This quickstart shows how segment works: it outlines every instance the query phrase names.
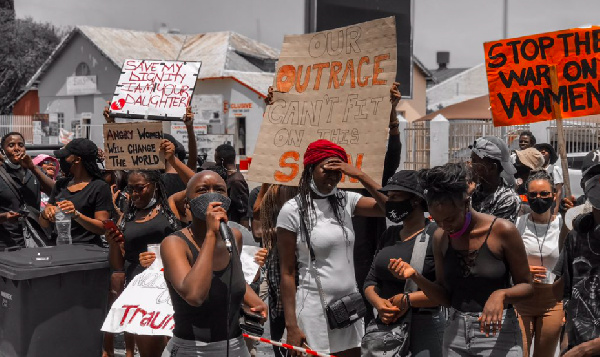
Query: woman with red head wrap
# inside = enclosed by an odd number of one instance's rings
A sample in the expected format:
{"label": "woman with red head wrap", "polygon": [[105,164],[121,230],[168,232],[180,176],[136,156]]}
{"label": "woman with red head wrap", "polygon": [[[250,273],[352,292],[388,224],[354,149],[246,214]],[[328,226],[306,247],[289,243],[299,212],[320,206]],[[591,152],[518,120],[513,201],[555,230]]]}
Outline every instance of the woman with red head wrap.
{"label": "woman with red head wrap", "polygon": [[[317,140],[309,145],[304,155],[304,170],[300,178],[298,195],[283,206],[277,220],[277,246],[280,254],[281,274],[281,289],[287,332],[287,343],[298,346],[307,345],[313,350],[338,356],[359,356],[361,340],[364,333],[362,318],[342,329],[329,329],[316,279],[318,273],[326,305],[358,290],[355,281],[353,254],[355,236],[351,218],[355,215],[372,216],[385,216],[385,207],[379,206],[374,198],[367,198],[357,193],[338,190],[337,186],[343,174],[358,179],[371,194],[381,202],[385,202],[385,196],[376,190],[382,187],[361,171],[349,164],[347,154],[343,148],[327,140]],[[315,260],[311,262],[307,242],[308,236]]]}

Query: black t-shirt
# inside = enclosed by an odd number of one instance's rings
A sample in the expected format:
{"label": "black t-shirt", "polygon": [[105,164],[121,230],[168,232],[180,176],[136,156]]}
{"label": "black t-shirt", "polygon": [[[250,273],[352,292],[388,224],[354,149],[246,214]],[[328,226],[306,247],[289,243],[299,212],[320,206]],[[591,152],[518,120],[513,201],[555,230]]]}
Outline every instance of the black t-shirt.
{"label": "black t-shirt", "polygon": [[124,247],[125,253],[124,257],[126,261],[130,263],[126,272],[127,283],[131,281],[133,277],[144,270],[139,264],[139,254],[148,251],[147,244],[159,244],[169,235],[175,231],[164,212],[160,211],[156,216],[149,220],[144,222],[138,222],[134,221],[126,222],[123,232],[124,236]]}
{"label": "black t-shirt", "polygon": [[244,220],[247,220],[248,210],[248,203],[249,191],[247,183],[243,175],[239,172],[236,172],[228,177],[226,183],[227,184],[228,196],[231,200],[231,205],[228,211],[228,218],[233,221],[239,223]]}
{"label": "black t-shirt", "polygon": [[[569,349],[583,343],[600,337],[600,290],[600,226],[595,233],[591,226],[586,229],[573,230],[568,234],[565,244],[555,268],[553,272],[558,276],[562,276],[564,283],[564,296],[566,319],[566,330],[568,334]],[[585,219],[593,221],[592,212]]]}
{"label": "black t-shirt", "polygon": [[163,173],[161,176],[168,198],[175,193],[186,190],[186,185],[177,173]]}
{"label": "black t-shirt", "polygon": [[[34,209],[39,210],[41,193],[40,188],[40,183],[30,170],[12,169],[5,164],[4,168],[17,186],[26,204]],[[18,222],[11,223],[7,222],[0,225],[0,251],[12,246],[20,246],[24,247],[23,229]],[[0,179],[0,214],[11,211],[18,212],[21,208],[19,198],[13,192],[13,191],[3,179]]]}
{"label": "black t-shirt", "polygon": [[[370,286],[374,286],[381,298],[387,299],[393,296],[404,292],[405,280],[401,280],[394,277],[388,269],[389,262],[391,258],[395,259],[400,258],[404,261],[410,262],[416,240],[421,238],[421,234],[427,234],[427,226],[424,232],[407,241],[401,241],[399,237],[402,225],[389,227],[382,235],[379,246],[381,248],[376,254],[371,267],[364,284],[365,289]],[[431,281],[435,281],[435,265],[432,244],[434,238],[430,237],[428,243],[423,269],[422,275]]]}
{"label": "black t-shirt", "polygon": [[[110,213],[114,208],[110,188],[108,184],[101,179],[94,179],[86,185],[82,190],[71,192],[66,188],[71,178],[61,178],[56,183],[49,200],[49,204],[56,205],[56,202],[64,200],[71,201],[74,205],[76,210],[87,217],[93,218],[95,213],[99,211],[106,211]],[[79,243],[94,244],[101,246],[102,242],[100,236],[87,230],[74,220],[71,221],[71,232],[72,242],[75,244]]]}

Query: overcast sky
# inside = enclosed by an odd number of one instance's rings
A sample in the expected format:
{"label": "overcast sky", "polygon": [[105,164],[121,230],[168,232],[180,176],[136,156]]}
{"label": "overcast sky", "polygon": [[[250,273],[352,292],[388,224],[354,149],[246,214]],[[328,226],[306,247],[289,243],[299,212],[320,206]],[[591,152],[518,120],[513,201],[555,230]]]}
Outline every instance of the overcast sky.
{"label": "overcast sky", "polygon": [[[197,33],[232,30],[280,49],[284,34],[295,34],[304,32],[304,0],[76,0],[15,0],[15,7],[18,18],[31,17],[38,21],[49,22],[58,26],[90,25],[150,31],[156,31],[163,22],[172,28],[178,28],[184,33]],[[450,67],[469,67],[483,62],[483,42],[502,38],[503,0],[415,0],[415,13],[413,38],[414,54],[429,68],[436,68],[436,51],[445,50],[451,52]],[[508,37],[512,37],[558,30],[592,24],[600,24],[600,0],[508,0]]]}

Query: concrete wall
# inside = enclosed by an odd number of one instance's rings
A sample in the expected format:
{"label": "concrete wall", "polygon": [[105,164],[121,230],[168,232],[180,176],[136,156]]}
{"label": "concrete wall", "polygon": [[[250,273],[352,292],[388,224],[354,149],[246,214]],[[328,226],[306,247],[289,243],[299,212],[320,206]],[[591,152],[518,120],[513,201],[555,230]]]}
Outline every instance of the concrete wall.
{"label": "concrete wall", "polygon": [[424,75],[420,69],[415,65],[413,65],[413,99],[409,100],[401,100],[397,108],[397,112],[404,112],[404,117],[407,121],[411,122],[420,118],[426,114],[426,80]]}
{"label": "concrete wall", "polygon": [[442,108],[465,100],[488,94],[488,87],[486,73],[484,64],[480,64],[465,71],[445,81],[430,88],[427,92],[427,109],[431,111],[436,111]]}
{"label": "concrete wall", "polygon": [[[213,79],[199,80],[194,91],[194,95],[206,95],[213,94],[222,95],[228,113],[224,113],[225,125],[221,126],[215,125],[209,128],[209,133],[216,134],[234,134],[235,145],[237,150],[240,144],[238,141],[238,128],[237,124],[239,119],[234,115],[237,114],[246,118],[246,140],[245,144],[246,156],[251,156],[254,150],[261,124],[265,107],[264,100],[255,92],[231,78],[226,78],[222,79]],[[249,108],[241,110],[232,108],[232,104],[241,104],[246,103]]]}
{"label": "concrete wall", "polygon": [[[41,76],[38,88],[38,93],[41,113],[64,113],[64,127],[67,131],[72,129],[71,122],[81,119],[81,113],[92,112],[91,120],[92,128],[90,138],[98,144],[102,143],[102,130],[98,126],[104,123],[102,113],[107,101],[111,100],[119,75],[120,70],[81,34],[76,34],[73,38]],[[90,69],[90,75],[97,76],[97,90],[96,94],[80,96],[68,96],[66,90],[66,78],[75,74],[76,66],[82,62],[86,63]]]}

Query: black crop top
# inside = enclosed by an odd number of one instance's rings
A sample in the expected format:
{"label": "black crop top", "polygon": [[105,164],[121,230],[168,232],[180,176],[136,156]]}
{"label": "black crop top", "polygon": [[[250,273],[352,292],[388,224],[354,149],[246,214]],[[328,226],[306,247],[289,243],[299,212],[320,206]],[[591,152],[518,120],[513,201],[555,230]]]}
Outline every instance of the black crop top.
{"label": "black crop top", "polygon": [[456,250],[452,246],[450,237],[448,248],[444,257],[444,273],[445,283],[451,294],[451,306],[457,310],[463,312],[482,312],[485,305],[489,297],[494,291],[510,287],[510,274],[507,263],[502,259],[498,259],[489,249],[487,242],[491,231],[496,219],[495,218],[490,227],[484,242],[480,248],[469,252]]}
{"label": "black crop top", "polygon": [[[235,338],[241,335],[241,330],[239,325],[240,309],[246,289],[246,284],[242,270],[241,263],[237,250],[233,248],[234,252],[227,267],[220,271],[214,271],[208,298],[201,306],[195,307],[190,305],[179,295],[167,280],[167,284],[173,305],[175,325],[173,335],[181,339],[207,342],[215,342]],[[173,233],[184,240],[192,253],[192,265],[197,260],[199,252],[195,245],[180,231]],[[227,326],[227,298],[231,294],[229,318],[229,337],[226,332]],[[234,274],[231,278],[232,285],[229,289],[230,274]]]}

